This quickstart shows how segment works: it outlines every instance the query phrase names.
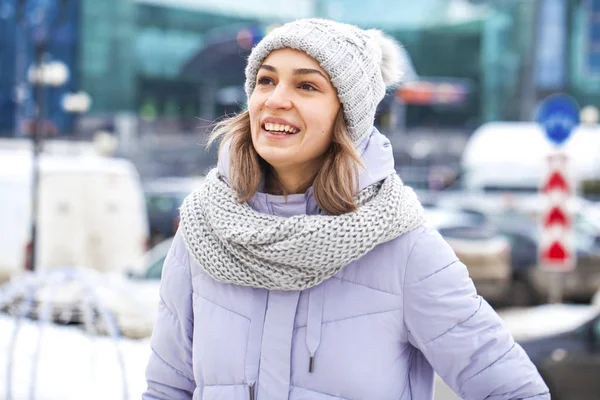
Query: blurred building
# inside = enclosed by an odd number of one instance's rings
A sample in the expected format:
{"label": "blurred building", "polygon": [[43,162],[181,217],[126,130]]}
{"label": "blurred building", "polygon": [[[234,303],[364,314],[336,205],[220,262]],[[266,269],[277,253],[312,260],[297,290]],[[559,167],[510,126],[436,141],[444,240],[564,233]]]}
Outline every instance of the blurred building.
{"label": "blurred building", "polygon": [[[35,5],[46,4],[48,15],[57,13],[62,4],[66,4],[64,21],[49,43],[49,57],[62,60],[71,70],[69,82],[62,87],[47,90],[47,111],[62,133],[116,130],[129,118],[141,132],[174,133],[195,131],[223,114],[235,112],[244,106],[243,79],[244,60],[251,47],[275,25],[299,17],[322,16],[367,27],[380,28],[398,38],[404,45],[422,82],[401,93],[393,93],[385,99],[376,123],[388,130],[455,130],[468,133],[484,121],[529,119],[538,101],[548,93],[560,90],[570,92],[584,105],[598,103],[600,84],[600,37],[596,10],[600,10],[600,0],[372,0],[300,0],[285,2],[274,0],[247,1],[233,0],[49,0],[29,0],[28,16],[36,15]],[[23,72],[32,61],[32,39],[35,32],[17,29],[16,0],[6,0],[0,6],[0,133],[13,135],[18,105],[15,88],[25,77]],[[61,110],[60,101],[65,92],[81,90],[88,92],[93,101],[91,111],[79,119]],[[26,115],[32,108],[23,107],[21,111]]]}
{"label": "blurred building", "polygon": [[[31,116],[33,112],[33,105],[30,86],[19,84],[26,80],[28,68],[34,59],[33,36],[41,37],[52,27],[43,22],[59,20],[63,23],[57,24],[52,39],[48,45],[48,56],[45,61],[61,60],[71,72],[70,78],[65,85],[45,91],[46,116],[61,130],[68,129],[72,122],[72,116],[62,110],[60,105],[62,96],[69,91],[75,90],[81,84],[77,73],[78,63],[78,51],[80,40],[80,23],[81,3],[77,1],[66,2],[63,8],[57,2],[51,1],[44,2],[7,0],[0,3],[0,136],[12,136],[17,117],[18,107],[22,108],[22,114]],[[24,25],[31,26],[26,30],[17,28]],[[19,2],[24,5],[21,11],[18,6]],[[24,99],[19,107],[18,99]]]}

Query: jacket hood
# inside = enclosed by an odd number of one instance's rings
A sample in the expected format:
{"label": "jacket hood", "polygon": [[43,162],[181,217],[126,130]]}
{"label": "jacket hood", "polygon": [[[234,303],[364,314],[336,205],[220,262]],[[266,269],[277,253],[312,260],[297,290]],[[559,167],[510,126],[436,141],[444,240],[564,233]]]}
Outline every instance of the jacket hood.
{"label": "jacket hood", "polygon": [[392,147],[389,139],[378,131],[376,128],[373,128],[370,134],[357,146],[357,150],[360,156],[365,168],[361,168],[359,174],[359,191],[386,178],[390,175],[396,173]]}

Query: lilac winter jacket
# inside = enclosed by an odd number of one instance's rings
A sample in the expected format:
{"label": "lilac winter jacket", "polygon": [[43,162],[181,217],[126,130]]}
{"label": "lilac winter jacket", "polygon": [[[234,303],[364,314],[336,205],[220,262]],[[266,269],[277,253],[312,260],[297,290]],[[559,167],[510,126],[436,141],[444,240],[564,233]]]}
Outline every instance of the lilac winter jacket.
{"label": "lilac winter jacket", "polygon": [[[219,283],[203,272],[187,250],[182,235],[177,233],[165,264],[162,277],[160,309],[151,342],[153,352],[146,371],[148,388],[142,399],[247,400],[329,400],[338,399],[425,400],[433,398],[434,369],[463,399],[549,399],[548,389],[525,353],[509,334],[498,316],[485,300],[478,296],[466,268],[436,231],[425,226],[381,245],[344,268],[335,276],[308,290],[290,292],[265,290]],[[359,149],[368,171],[360,176],[360,186],[365,187],[395,172],[390,142],[375,130]],[[258,193],[248,202],[256,211],[284,216],[319,212],[311,190],[304,194],[283,197]]]}

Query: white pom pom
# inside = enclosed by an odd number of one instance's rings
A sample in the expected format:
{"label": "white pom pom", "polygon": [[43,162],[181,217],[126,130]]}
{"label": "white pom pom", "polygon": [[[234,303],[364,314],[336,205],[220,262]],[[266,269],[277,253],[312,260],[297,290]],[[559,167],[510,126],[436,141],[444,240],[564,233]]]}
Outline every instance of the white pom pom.
{"label": "white pom pom", "polygon": [[381,30],[371,29],[367,31],[370,36],[380,48],[382,53],[381,70],[384,82],[386,86],[393,86],[399,84],[406,75],[415,74],[412,70],[412,65],[408,55],[405,50],[401,48],[400,44],[392,38],[384,34]]}

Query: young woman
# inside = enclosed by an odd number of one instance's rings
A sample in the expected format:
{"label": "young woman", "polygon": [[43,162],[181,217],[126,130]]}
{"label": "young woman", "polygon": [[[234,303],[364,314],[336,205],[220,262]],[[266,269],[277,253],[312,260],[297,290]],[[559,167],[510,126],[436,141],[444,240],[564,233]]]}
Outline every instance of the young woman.
{"label": "young woman", "polygon": [[477,293],[465,267],[438,233],[424,224],[421,205],[413,191],[396,176],[390,142],[372,126],[376,109],[388,86],[400,82],[403,64],[398,45],[380,32],[324,20],[311,19],[291,22],[271,32],[252,51],[245,71],[249,110],[219,124],[212,138],[222,138],[218,168],[209,173],[202,188],[187,197],[181,209],[181,224],[163,269],[160,310],[152,339],[153,352],[147,370],[148,389],[143,399],[312,400],[339,399],[432,399],[434,370],[464,399],[549,399],[548,389],[522,348],[516,344],[493,309]]}

